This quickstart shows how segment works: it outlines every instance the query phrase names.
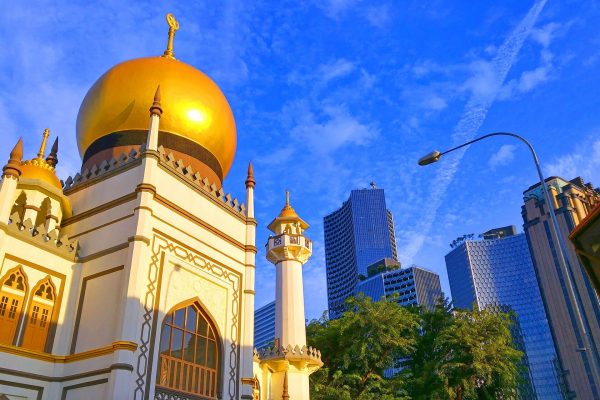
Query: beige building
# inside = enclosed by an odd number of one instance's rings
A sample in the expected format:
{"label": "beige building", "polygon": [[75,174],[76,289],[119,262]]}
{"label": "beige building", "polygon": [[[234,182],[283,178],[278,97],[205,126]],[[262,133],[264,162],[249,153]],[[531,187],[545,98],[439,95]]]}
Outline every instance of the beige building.
{"label": "beige building", "polygon": [[[546,180],[561,231],[567,243],[569,268],[571,276],[583,310],[582,317],[586,332],[579,328],[577,312],[569,293],[565,273],[565,266],[560,264],[555,252],[555,245],[551,237],[552,222],[539,184],[531,187],[524,193],[525,204],[522,208],[525,232],[528,240],[537,277],[554,341],[559,357],[556,363],[557,373],[562,380],[565,392],[569,398],[586,399],[600,398],[600,381],[594,371],[600,370],[598,363],[598,349],[600,349],[600,303],[580,262],[572,245],[568,241],[569,234],[591,211],[600,201],[600,192],[579,178],[569,181],[556,177],[551,177]],[[587,331],[592,348],[586,348],[583,338]]]}
{"label": "beige building", "polygon": [[312,243],[302,235],[307,226],[297,217],[286,215],[288,204],[272,224],[276,236],[269,239],[270,260],[277,264],[277,299],[280,345],[261,356],[253,350],[255,255],[254,178],[251,164],[245,184],[245,205],[224,191],[222,184],[232,164],[236,146],[235,119],[226,99],[214,82],[199,70],[174,58],[173,39],[179,23],[169,14],[169,41],[164,56],[135,59],[116,65],[97,80],[83,100],[77,120],[77,140],[83,161],[81,172],[61,183],[54,172],[59,156],[57,140],[46,156],[47,129],[37,155],[31,159],[24,153],[21,139],[15,146],[3,170],[0,186],[0,399],[170,399],[308,399],[308,375],[321,365],[319,351],[305,346],[304,318],[301,267],[311,254]]}

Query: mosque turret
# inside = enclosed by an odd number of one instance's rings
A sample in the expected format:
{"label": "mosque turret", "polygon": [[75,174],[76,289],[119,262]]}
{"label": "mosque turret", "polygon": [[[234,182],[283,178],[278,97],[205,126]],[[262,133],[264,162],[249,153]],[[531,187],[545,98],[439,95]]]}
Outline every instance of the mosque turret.
{"label": "mosque turret", "polygon": [[312,254],[312,241],[303,234],[309,225],[300,218],[290,204],[289,192],[286,192],[286,203],[280,213],[267,227],[275,234],[269,237],[267,244],[267,259],[275,265],[276,269],[275,348],[261,354],[261,365],[267,365],[272,370],[271,391],[274,399],[309,399],[309,375],[321,367],[320,351],[306,346],[306,336],[302,268]]}
{"label": "mosque turret", "polygon": [[306,344],[306,336],[302,272],[302,265],[308,260],[312,253],[312,242],[302,233],[308,228],[308,224],[298,216],[290,204],[289,192],[286,192],[286,203],[279,216],[272,221],[268,227],[275,235],[269,238],[267,245],[267,259],[276,266],[276,318],[275,337],[279,339],[282,346],[293,345],[302,346]]}

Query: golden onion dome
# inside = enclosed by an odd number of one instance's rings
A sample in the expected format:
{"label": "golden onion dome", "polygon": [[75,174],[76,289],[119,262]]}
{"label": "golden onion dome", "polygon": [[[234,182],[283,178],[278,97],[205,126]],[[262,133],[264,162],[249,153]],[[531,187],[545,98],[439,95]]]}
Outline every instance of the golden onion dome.
{"label": "golden onion dome", "polygon": [[174,30],[171,15],[168,20],[171,27],[169,34],[169,45],[163,56],[133,59],[119,64],[109,70],[96,81],[84,98],[77,117],[77,143],[85,164],[99,163],[108,157],[118,157],[117,148],[122,152],[134,145],[145,143],[149,124],[149,111],[154,93],[159,85],[163,112],[160,119],[159,144],[194,167],[196,161],[208,168],[200,168],[200,172],[212,171],[221,183],[231,167],[236,147],[236,128],[232,111],[226,98],[219,88],[207,75],[190,65],[173,58],[172,47],[173,35],[178,26]]}

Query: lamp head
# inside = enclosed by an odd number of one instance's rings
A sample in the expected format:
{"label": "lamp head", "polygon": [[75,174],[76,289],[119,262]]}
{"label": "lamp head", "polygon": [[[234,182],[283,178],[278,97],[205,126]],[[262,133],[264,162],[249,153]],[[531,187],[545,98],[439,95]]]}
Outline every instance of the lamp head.
{"label": "lamp head", "polygon": [[434,151],[424,156],[419,159],[418,163],[420,166],[424,166],[439,161],[440,158],[442,154],[438,151]]}

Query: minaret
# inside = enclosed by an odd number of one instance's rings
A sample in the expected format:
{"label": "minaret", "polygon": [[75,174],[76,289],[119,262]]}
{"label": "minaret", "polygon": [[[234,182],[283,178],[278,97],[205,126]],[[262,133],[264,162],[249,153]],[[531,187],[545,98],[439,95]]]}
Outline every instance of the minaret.
{"label": "minaret", "polygon": [[11,212],[12,207],[15,201],[15,196],[18,179],[21,174],[21,166],[23,154],[23,146],[22,139],[19,139],[10,154],[8,162],[3,168],[2,180],[0,183],[0,222],[7,223]]}
{"label": "minaret", "polygon": [[244,289],[243,293],[243,301],[245,305],[244,312],[244,338],[242,360],[242,381],[244,384],[241,389],[242,393],[241,399],[253,399],[254,383],[254,376],[253,365],[254,357],[253,353],[254,345],[254,322],[255,286],[255,257],[256,253],[255,236],[257,222],[254,216],[254,188],[256,183],[254,177],[252,163],[248,163],[247,178],[245,182],[246,190],[246,240]]}
{"label": "minaret", "polygon": [[306,347],[306,334],[302,271],[302,266],[312,255],[312,242],[303,234],[309,225],[300,218],[290,204],[289,194],[286,190],[286,203],[279,215],[267,226],[275,235],[269,237],[267,245],[267,259],[276,266],[275,342],[280,345],[266,354],[261,355],[261,365],[268,365],[270,370],[273,371],[271,387],[272,399],[309,400],[309,375],[321,367],[320,353],[315,349]]}
{"label": "minaret", "polygon": [[276,236],[270,237],[267,246],[267,259],[276,266],[276,308],[275,317],[276,323],[275,336],[283,347],[297,345],[301,347],[306,345],[306,335],[302,271],[302,265],[308,260],[312,253],[312,242],[302,234],[308,228],[308,224],[300,218],[290,204],[289,194],[286,190],[286,203],[279,216],[272,221],[268,227]]}

